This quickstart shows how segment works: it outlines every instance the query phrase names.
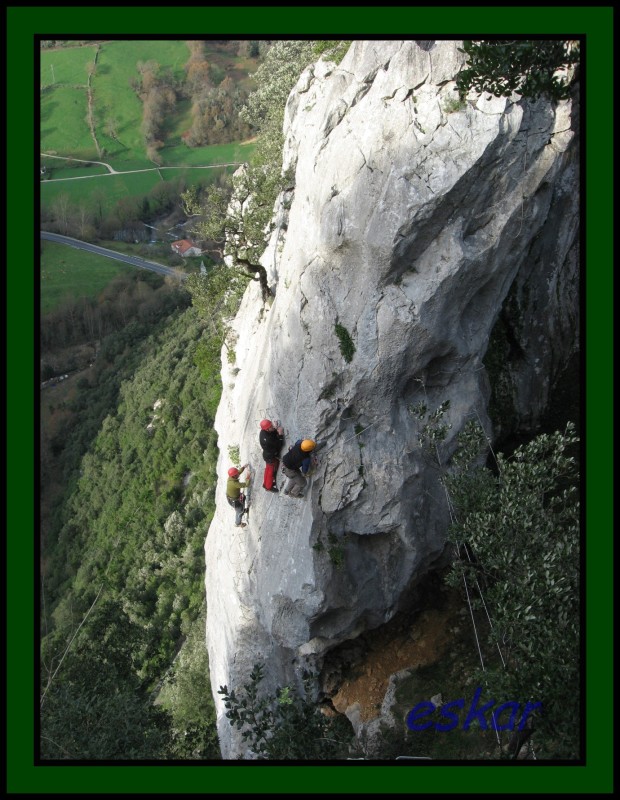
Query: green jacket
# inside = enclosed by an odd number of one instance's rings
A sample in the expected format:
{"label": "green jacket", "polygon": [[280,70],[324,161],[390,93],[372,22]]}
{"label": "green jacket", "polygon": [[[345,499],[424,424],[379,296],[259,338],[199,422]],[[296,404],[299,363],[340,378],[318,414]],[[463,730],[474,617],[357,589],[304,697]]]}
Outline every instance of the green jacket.
{"label": "green jacket", "polygon": [[234,499],[238,499],[241,493],[241,489],[249,485],[249,482],[241,482],[236,478],[229,477],[227,481],[226,494],[228,498]]}

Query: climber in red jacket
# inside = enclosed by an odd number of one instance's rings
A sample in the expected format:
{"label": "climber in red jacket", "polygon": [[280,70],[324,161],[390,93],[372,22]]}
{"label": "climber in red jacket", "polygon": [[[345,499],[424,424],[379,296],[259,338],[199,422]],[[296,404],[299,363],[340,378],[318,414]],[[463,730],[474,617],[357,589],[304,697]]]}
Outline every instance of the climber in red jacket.
{"label": "climber in red jacket", "polygon": [[268,419],[263,419],[260,423],[261,430],[259,436],[259,440],[262,450],[263,458],[266,463],[264,475],[263,487],[268,491],[279,492],[276,483],[276,475],[279,465],[279,455],[284,442],[283,429],[278,422],[275,423]]}

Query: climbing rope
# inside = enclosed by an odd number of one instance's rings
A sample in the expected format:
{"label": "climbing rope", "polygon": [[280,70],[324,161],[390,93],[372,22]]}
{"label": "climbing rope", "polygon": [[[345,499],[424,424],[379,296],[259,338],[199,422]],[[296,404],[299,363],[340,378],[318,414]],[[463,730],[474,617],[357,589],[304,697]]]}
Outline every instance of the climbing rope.
{"label": "climbing rope", "polygon": [[[475,577],[474,581],[486,614],[491,630],[495,630],[493,624],[484,596],[477,577]],[[473,565],[473,561],[470,554],[470,549],[467,543],[455,539],[456,556],[460,558],[461,547],[463,548],[467,556],[469,563]],[[458,525],[458,521],[456,515],[447,487],[444,486],[447,501],[450,512],[450,517],[453,524]],[[506,663],[498,642],[496,640],[496,645],[503,667],[506,668]]]}
{"label": "climbing rope", "polygon": [[94,608],[106,584],[106,577],[120,541],[120,535],[115,544],[102,578],[102,583],[96,596],[93,602],[75,631],[68,644],[54,672],[50,677],[41,697],[40,702],[40,708],[42,708],[45,697],[52,683],[80,630],[88,617]]}
{"label": "climbing rope", "polygon": [[[486,672],[482,651],[468,585],[464,569],[461,569],[461,575],[465,591],[466,597],[480,661],[483,672]],[[453,503],[446,485],[442,481],[442,485],[445,493],[451,521],[454,526],[458,524]],[[455,554],[458,562],[460,563],[460,542],[455,538]],[[434,445],[437,461],[440,467],[443,468],[443,464],[440,456],[438,447],[435,441]],[[429,401],[424,382],[419,378],[428,407]],[[501,742],[499,732],[495,729],[497,743],[501,748]],[[478,589],[482,598],[482,593],[478,583]]]}

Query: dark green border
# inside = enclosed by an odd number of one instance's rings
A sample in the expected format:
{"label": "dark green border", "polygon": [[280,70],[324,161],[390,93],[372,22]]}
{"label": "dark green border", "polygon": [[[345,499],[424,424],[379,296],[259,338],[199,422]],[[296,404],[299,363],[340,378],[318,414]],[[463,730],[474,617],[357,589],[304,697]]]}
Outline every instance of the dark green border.
{"label": "dark green border", "polygon": [[[168,793],[172,794],[267,793],[478,793],[579,792],[606,793],[612,790],[612,752],[613,725],[611,624],[612,590],[612,236],[613,11],[611,7],[433,7],[242,8],[200,7],[9,7],[6,12],[5,37],[8,118],[7,197],[7,442],[8,446],[6,587],[9,609],[7,624],[7,788],[9,793]],[[33,294],[39,266],[34,263],[34,183],[30,172],[35,150],[33,111],[39,77],[33,74],[33,35],[185,35],[189,34],[296,35],[306,33],[357,37],[382,35],[427,38],[438,35],[497,34],[585,34],[587,38],[586,87],[587,176],[587,532],[587,691],[587,762],[585,766],[418,766],[415,775],[403,771],[401,764],[372,765],[355,762],[345,766],[210,765],[194,766],[33,766],[33,597],[34,465],[32,455],[38,422],[34,421]]]}

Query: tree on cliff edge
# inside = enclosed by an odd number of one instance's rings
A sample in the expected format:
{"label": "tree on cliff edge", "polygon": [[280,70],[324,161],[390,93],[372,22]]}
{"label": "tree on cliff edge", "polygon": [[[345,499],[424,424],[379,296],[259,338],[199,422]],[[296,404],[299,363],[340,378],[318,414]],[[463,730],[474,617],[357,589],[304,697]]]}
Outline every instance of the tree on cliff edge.
{"label": "tree on cliff edge", "polygon": [[276,174],[269,171],[246,166],[235,174],[230,182],[210,190],[206,199],[199,196],[194,186],[182,194],[183,207],[186,213],[197,218],[192,227],[193,235],[200,240],[206,240],[214,243],[221,258],[230,258],[233,267],[239,267],[260,283],[263,302],[268,300],[272,293],[267,280],[267,272],[258,259],[264,250],[274,203],[279,187]]}
{"label": "tree on cliff edge", "polygon": [[514,92],[533,100],[545,95],[556,101],[570,97],[572,87],[577,79],[580,56],[579,42],[571,40],[498,40],[493,41],[465,41],[462,50],[468,57],[467,65],[456,78],[457,88],[462,99],[472,89],[479,93],[487,92],[496,96],[509,96]]}

